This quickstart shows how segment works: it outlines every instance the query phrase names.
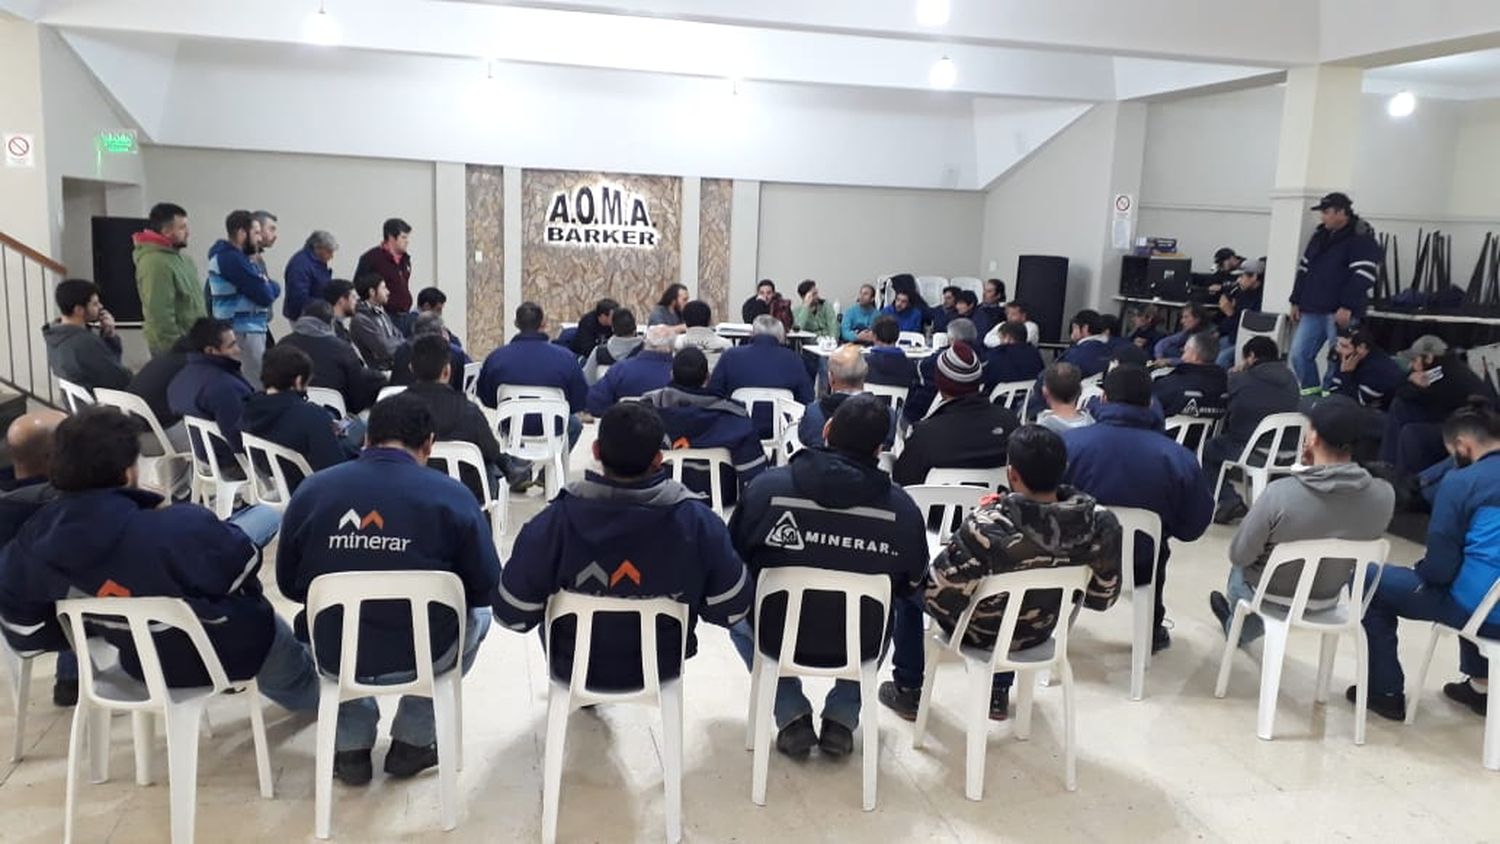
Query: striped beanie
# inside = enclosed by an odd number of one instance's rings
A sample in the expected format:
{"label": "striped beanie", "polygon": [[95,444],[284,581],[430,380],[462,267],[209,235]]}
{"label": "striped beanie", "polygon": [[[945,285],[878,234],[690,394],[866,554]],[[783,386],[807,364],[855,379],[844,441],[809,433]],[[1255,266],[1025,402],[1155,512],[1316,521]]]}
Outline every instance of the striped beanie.
{"label": "striped beanie", "polygon": [[963,396],[977,392],[982,384],[983,372],[982,361],[973,348],[966,342],[956,342],[943,351],[938,358],[936,366],[936,381],[938,389],[942,394],[950,396]]}

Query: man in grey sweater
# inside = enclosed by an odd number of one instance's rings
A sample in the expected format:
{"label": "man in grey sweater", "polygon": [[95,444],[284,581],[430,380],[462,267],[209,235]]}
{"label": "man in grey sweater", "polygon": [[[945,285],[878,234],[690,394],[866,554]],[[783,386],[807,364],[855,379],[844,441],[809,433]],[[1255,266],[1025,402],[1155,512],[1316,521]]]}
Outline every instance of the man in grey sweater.
{"label": "man in grey sweater", "polygon": [[[55,292],[55,300],[60,313],[59,321],[43,326],[49,366],[58,376],[92,391],[99,387],[124,390],[131,382],[132,372],[122,364],[122,343],[116,332],[113,317],[100,305],[99,288],[92,282],[80,279],[68,279],[58,283]],[[97,333],[89,326],[96,322],[99,327]]]}
{"label": "man in grey sweater", "polygon": [[[1383,536],[1394,510],[1394,491],[1387,482],[1375,478],[1350,458],[1363,428],[1357,408],[1346,402],[1322,401],[1308,410],[1310,424],[1303,441],[1303,461],[1311,467],[1271,483],[1254,501],[1229,546],[1231,567],[1225,594],[1212,591],[1209,606],[1227,632],[1236,601],[1253,599],[1272,548],[1281,542],[1317,539],[1373,540]],[[1337,567],[1322,566],[1309,593],[1309,609],[1333,607],[1354,570],[1353,565]],[[1267,600],[1289,605],[1302,569],[1300,563],[1280,568],[1267,588]],[[1248,644],[1264,632],[1260,618],[1251,615],[1243,625],[1240,645]]]}

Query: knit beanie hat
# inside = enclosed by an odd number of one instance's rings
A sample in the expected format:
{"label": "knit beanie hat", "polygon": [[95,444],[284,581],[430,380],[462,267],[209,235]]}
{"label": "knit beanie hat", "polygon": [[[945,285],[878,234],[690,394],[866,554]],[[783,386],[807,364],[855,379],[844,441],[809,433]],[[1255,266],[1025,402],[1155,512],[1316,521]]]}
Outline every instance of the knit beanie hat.
{"label": "knit beanie hat", "polygon": [[936,383],[941,394],[952,396],[965,396],[976,392],[982,387],[983,371],[982,362],[978,355],[968,343],[957,342],[945,349],[939,357],[936,366]]}

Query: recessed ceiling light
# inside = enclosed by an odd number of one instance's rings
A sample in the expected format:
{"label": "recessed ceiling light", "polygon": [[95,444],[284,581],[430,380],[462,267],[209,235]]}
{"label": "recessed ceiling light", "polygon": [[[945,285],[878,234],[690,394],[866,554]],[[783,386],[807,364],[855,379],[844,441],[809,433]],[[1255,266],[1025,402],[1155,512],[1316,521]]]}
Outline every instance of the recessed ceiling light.
{"label": "recessed ceiling light", "polygon": [[1404,118],[1410,116],[1415,110],[1417,103],[1415,95],[1408,91],[1402,91],[1391,97],[1387,105],[1388,114],[1394,118]]}
{"label": "recessed ceiling light", "polygon": [[926,27],[937,27],[946,25],[949,21],[951,13],[951,7],[950,0],[917,0],[916,17],[919,25]]}
{"label": "recessed ceiling light", "polygon": [[943,90],[952,89],[957,79],[957,70],[956,65],[950,57],[944,56],[934,62],[929,72],[929,83],[933,88]]}
{"label": "recessed ceiling light", "polygon": [[324,3],[320,2],[318,10],[308,16],[303,25],[303,39],[309,43],[321,46],[337,46],[342,43],[342,29],[337,20],[327,13]]}

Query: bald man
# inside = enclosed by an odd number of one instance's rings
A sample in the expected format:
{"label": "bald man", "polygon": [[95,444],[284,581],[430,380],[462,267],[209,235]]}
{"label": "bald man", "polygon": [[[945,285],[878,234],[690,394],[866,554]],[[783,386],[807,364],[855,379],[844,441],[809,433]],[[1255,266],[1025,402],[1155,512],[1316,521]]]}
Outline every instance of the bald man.
{"label": "bald man", "polygon": [[[0,547],[11,541],[30,517],[58,495],[48,479],[48,468],[51,458],[56,427],[67,416],[59,411],[48,409],[25,414],[14,420],[7,430],[6,445],[14,469],[15,483],[9,490],[0,493]],[[73,706],[77,698],[77,662],[73,652],[59,652],[53,694],[54,703],[59,706]]]}
{"label": "bald man", "polygon": [[[850,396],[864,393],[869,368],[863,347],[850,343],[842,346],[827,358],[827,370],[829,390],[827,395],[807,406],[803,418],[798,427],[798,440],[803,447],[819,447],[824,445],[823,428],[842,402]],[[891,448],[896,433],[894,412],[891,431],[884,444],[886,451]]]}

